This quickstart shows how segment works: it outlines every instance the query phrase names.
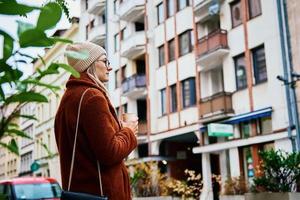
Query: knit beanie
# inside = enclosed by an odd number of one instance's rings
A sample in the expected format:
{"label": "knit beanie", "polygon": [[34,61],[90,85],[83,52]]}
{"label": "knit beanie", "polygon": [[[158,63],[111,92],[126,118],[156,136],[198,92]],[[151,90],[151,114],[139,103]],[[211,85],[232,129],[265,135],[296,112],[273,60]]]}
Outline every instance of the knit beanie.
{"label": "knit beanie", "polygon": [[81,52],[88,53],[88,58],[86,59],[79,59],[68,56],[67,55],[68,64],[73,67],[76,71],[80,72],[84,72],[87,68],[101,56],[104,55],[106,55],[106,52],[104,48],[91,42],[82,42],[78,43],[74,43],[67,46],[66,50],[68,51],[72,51],[80,53]]}

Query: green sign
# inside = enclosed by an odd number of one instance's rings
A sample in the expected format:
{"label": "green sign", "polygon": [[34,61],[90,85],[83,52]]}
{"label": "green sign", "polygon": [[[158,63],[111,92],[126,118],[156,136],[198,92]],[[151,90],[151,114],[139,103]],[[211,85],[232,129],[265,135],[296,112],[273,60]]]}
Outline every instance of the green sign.
{"label": "green sign", "polygon": [[37,171],[40,167],[40,164],[35,161],[31,164],[31,168],[30,166],[32,172],[33,172]]}
{"label": "green sign", "polygon": [[208,134],[209,136],[218,137],[228,137],[233,136],[233,125],[226,124],[222,124],[213,123],[209,124],[208,125]]}

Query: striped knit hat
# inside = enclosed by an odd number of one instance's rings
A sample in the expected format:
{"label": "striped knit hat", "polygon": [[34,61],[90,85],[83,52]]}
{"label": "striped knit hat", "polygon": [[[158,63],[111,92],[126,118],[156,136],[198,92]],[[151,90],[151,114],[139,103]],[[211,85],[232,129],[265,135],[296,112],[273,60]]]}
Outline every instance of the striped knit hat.
{"label": "striped knit hat", "polygon": [[88,52],[88,58],[83,60],[82,59],[78,59],[71,57],[67,56],[68,64],[73,67],[76,71],[80,72],[84,72],[94,61],[103,55],[105,55],[107,54],[105,50],[105,49],[100,46],[90,42],[79,42],[81,43],[76,43],[68,45],[66,49],[67,51],[84,52]]}

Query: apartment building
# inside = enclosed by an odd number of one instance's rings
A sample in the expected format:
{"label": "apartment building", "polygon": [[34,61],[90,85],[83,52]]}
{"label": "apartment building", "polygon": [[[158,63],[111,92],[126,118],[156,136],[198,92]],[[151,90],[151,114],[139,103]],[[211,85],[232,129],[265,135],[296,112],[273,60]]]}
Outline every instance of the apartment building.
{"label": "apartment building", "polygon": [[[213,174],[220,174],[224,182],[229,177],[243,176],[250,184],[255,174],[255,168],[259,162],[258,151],[272,148],[292,151],[292,146],[287,132],[289,123],[284,85],[275,77],[283,74],[283,62],[281,48],[277,4],[277,0],[155,0],[151,1],[139,0],[123,0],[105,1],[96,1],[82,0],[83,10],[82,26],[92,27],[91,19],[102,14],[106,7],[106,47],[113,69],[110,75],[109,89],[118,113],[131,112],[137,113],[140,120],[138,138],[139,146],[128,158],[135,158],[135,162],[150,160],[164,161],[160,167],[172,177],[181,178],[185,167],[202,173],[204,186],[201,199],[212,199],[211,179]],[[89,35],[90,28],[86,28],[84,34]],[[297,42],[293,44],[297,49]]]}
{"label": "apartment building", "polygon": [[[34,152],[34,134],[35,122],[36,121],[25,118],[21,118],[20,121],[20,129],[33,139],[24,138],[20,138],[19,148],[20,156],[20,167],[19,176],[30,176],[32,175],[31,168],[30,169],[32,162],[33,164]],[[35,104],[30,103],[22,106],[20,110],[21,111],[21,115],[35,115]]]}
{"label": "apartment building", "polygon": [[[64,92],[66,83],[70,76],[71,75],[62,69],[59,74],[52,75],[48,76],[42,80],[47,83],[52,85],[61,86],[61,90],[57,91],[57,95],[51,91],[47,89],[38,87],[36,91],[48,97],[48,103],[42,103],[36,104],[35,113],[38,120],[34,125],[34,152],[32,156],[33,158],[32,160],[37,162],[40,166],[38,170],[34,172],[34,176],[41,176],[52,177],[56,179],[60,184],[61,181],[60,167],[57,146],[55,141],[54,126],[54,120],[57,109],[59,105],[60,99]],[[58,62],[59,63],[66,63],[66,59],[64,55],[66,44],[64,43],[59,43],[47,51],[43,58],[46,63]],[[56,35],[63,38],[67,38],[74,41],[78,41],[79,33],[79,27],[77,23],[73,23],[70,29],[64,30],[57,30]],[[34,69],[41,69],[45,67],[40,59],[34,65]],[[53,157],[49,157],[48,149],[55,156]],[[42,146],[46,144],[48,150]]]}
{"label": "apartment building", "polygon": [[[20,157],[14,153],[10,151],[2,145],[0,147],[0,180],[13,178],[18,177],[18,176],[20,169]],[[10,115],[14,110],[16,106],[16,104],[11,104],[7,106],[1,106],[1,112],[0,117],[6,116],[6,117]],[[20,138],[15,136],[11,137],[6,135],[1,138],[1,143],[8,144],[13,140],[18,144],[20,142]],[[17,124],[19,124],[19,119],[15,118],[16,119],[13,119],[12,123]]]}

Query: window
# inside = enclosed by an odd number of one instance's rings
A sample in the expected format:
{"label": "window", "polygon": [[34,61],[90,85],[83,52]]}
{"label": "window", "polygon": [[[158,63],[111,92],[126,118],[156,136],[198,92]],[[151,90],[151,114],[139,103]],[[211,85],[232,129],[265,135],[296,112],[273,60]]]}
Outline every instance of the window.
{"label": "window", "polygon": [[101,17],[102,24],[105,24],[106,20],[105,14],[104,13]]}
{"label": "window", "polygon": [[88,10],[88,1],[90,0],[85,0],[85,9]]}
{"label": "window", "polygon": [[257,121],[257,133],[262,135],[267,134],[273,133],[272,132],[272,121],[271,117],[262,117],[264,118],[259,118]]}
{"label": "window", "polygon": [[170,17],[174,15],[175,13],[175,3],[174,5],[175,1],[174,3],[175,0],[167,0],[167,17]]}
{"label": "window", "polygon": [[167,113],[166,106],[167,106],[166,103],[166,89],[162,89],[161,91],[160,89],[161,97],[161,107],[162,115],[166,114]]}
{"label": "window", "polygon": [[164,62],[165,57],[164,50],[164,45],[163,45],[159,47],[158,46],[159,56],[159,66],[163,66],[165,61]]}
{"label": "window", "polygon": [[250,123],[248,122],[243,122],[239,124],[239,126],[241,138],[249,138],[250,136],[250,129],[251,131]]}
{"label": "window", "polygon": [[123,82],[126,78],[126,65],[125,64],[122,68],[121,66],[121,82]]}
{"label": "window", "polygon": [[90,27],[92,30],[95,26],[95,19],[93,19],[90,23]]}
{"label": "window", "polygon": [[186,7],[189,6],[189,0],[178,0],[177,4],[178,6],[178,11],[181,10]]}
{"label": "window", "polygon": [[177,110],[177,92],[176,90],[177,88],[175,83],[174,85],[170,86],[170,97],[171,95],[170,102],[170,111],[172,112],[176,112]]}
{"label": "window", "polygon": [[122,108],[123,113],[127,113],[128,111],[128,107],[127,103],[123,105]]}
{"label": "window", "polygon": [[90,25],[86,25],[85,29],[87,30],[85,30],[86,36],[86,40],[88,40],[89,26]]}
{"label": "window", "polygon": [[249,14],[250,18],[253,18],[261,14],[262,13],[261,8],[261,3],[260,1],[262,0],[248,0],[249,6]]}
{"label": "window", "polygon": [[183,108],[185,108],[196,104],[195,86],[195,78],[190,78],[183,81],[182,82],[182,88]]}
{"label": "window", "polygon": [[168,58],[169,62],[173,61],[175,58],[175,40],[173,39],[169,41],[168,44]]}
{"label": "window", "polygon": [[192,31],[188,30],[190,31],[187,31],[179,35],[179,46],[180,56],[182,56],[192,51],[193,48],[192,43]]}
{"label": "window", "polygon": [[125,37],[124,38],[126,27],[122,29],[120,33],[120,40],[122,41]]}
{"label": "window", "polygon": [[144,31],[144,23],[136,22],[135,23],[135,31]]}
{"label": "window", "polygon": [[231,14],[232,22],[232,26],[233,28],[241,24],[242,24],[242,20],[243,16],[241,15],[243,15],[241,7],[241,1],[239,0],[240,1],[236,1],[230,4],[231,8]]}
{"label": "window", "polygon": [[163,3],[159,3],[161,4],[157,5],[157,15],[158,19],[157,17],[158,21],[158,24],[161,24],[164,20],[164,8]]}
{"label": "window", "polygon": [[116,14],[117,6],[117,0],[114,0],[113,6],[114,14]]}
{"label": "window", "polygon": [[115,52],[118,51],[119,47],[119,34],[115,34],[114,39],[114,48]]}
{"label": "window", "polygon": [[234,59],[235,66],[236,82],[236,86],[238,90],[241,89],[243,89],[247,87],[247,76],[245,62],[245,57],[246,56],[242,55],[235,58]]}
{"label": "window", "polygon": [[256,48],[252,50],[253,63],[254,73],[255,82],[256,84],[261,83],[267,81],[267,75],[266,62],[265,55],[264,46],[262,46],[257,48]]}
{"label": "window", "polygon": [[117,70],[115,72],[115,88],[121,87],[120,86],[119,72],[121,71]]}

